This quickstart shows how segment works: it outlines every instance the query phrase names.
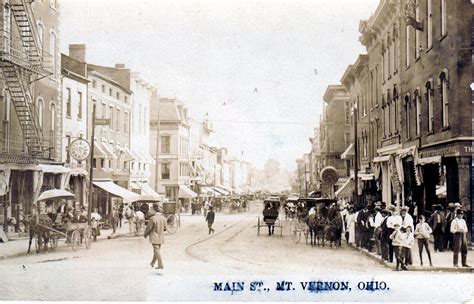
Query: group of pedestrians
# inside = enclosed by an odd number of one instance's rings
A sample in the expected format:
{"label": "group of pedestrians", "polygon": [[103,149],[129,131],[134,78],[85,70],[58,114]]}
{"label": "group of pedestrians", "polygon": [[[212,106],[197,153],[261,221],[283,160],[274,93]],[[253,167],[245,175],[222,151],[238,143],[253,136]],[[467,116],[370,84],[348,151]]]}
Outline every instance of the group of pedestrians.
{"label": "group of pedestrians", "polygon": [[396,270],[407,270],[406,265],[413,265],[412,250],[416,240],[418,247],[418,252],[421,266],[423,266],[423,252],[427,254],[429,265],[433,266],[430,244],[431,237],[433,236],[435,252],[449,249],[453,250],[453,266],[458,267],[458,257],[460,252],[462,261],[461,266],[467,267],[467,227],[463,211],[460,204],[449,204],[446,213],[441,210],[441,205],[434,205],[435,210],[428,220],[422,215],[418,216],[416,226],[412,215],[408,212],[409,208],[405,206],[398,209],[394,206],[386,207],[385,203],[379,202],[368,206],[354,212],[353,206],[349,206],[345,215],[346,227],[346,236],[347,242],[361,248],[376,252],[383,260],[396,263]]}

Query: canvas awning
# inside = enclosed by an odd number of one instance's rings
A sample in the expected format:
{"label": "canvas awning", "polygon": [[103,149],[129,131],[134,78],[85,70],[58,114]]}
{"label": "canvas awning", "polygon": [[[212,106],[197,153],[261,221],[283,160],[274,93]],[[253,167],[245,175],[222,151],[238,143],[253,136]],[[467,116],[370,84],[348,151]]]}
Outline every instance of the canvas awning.
{"label": "canvas awning", "polygon": [[135,159],[135,157],[127,147],[122,147],[118,145],[119,150],[122,152],[120,156],[121,159],[125,161],[131,161]]}
{"label": "canvas awning", "polygon": [[209,196],[221,196],[221,193],[216,190],[215,192],[214,189],[210,187],[201,187],[201,194]]}
{"label": "canvas awning", "polygon": [[374,157],[373,161],[374,163],[379,162],[385,162],[389,161],[390,157],[390,155],[386,155],[384,156],[380,156]]}
{"label": "canvas awning", "polygon": [[185,185],[179,185],[179,190],[178,197],[181,198],[192,198],[197,197],[197,194],[188,187]]}
{"label": "canvas awning", "polygon": [[352,196],[352,193],[353,195],[355,184],[354,186],[354,181],[353,177],[351,177],[335,192],[335,196],[338,198],[344,198]]}
{"label": "canvas awning", "polygon": [[352,142],[341,155],[341,159],[346,159],[354,156],[354,150]]}
{"label": "canvas awning", "polygon": [[152,197],[158,200],[160,200],[164,198],[164,196],[157,193],[148,183],[138,182],[137,183],[137,184],[140,188],[142,191],[142,195],[146,195],[148,197]]}
{"label": "canvas awning", "polygon": [[107,158],[107,154],[104,150],[101,143],[99,141],[95,140],[94,143],[94,158]]}
{"label": "canvas awning", "polygon": [[133,202],[134,201],[138,200],[139,196],[139,195],[124,188],[118,185],[111,181],[93,181],[93,184],[98,187],[104,190],[113,195],[120,197],[122,197],[125,203]]}
{"label": "canvas awning", "polygon": [[433,157],[418,158],[417,163],[418,165],[422,165],[431,164],[441,163],[441,156],[431,156]]}
{"label": "canvas awning", "polygon": [[106,142],[102,142],[102,146],[104,151],[107,155],[106,159],[107,158],[110,159],[117,159],[117,158],[114,152],[112,147],[107,143]]}

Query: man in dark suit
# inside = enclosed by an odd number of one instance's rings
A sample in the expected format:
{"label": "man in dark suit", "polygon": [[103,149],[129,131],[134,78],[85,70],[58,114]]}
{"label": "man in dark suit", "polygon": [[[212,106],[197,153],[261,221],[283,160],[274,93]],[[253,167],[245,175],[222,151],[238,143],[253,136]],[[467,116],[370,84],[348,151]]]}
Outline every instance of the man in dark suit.
{"label": "man in dark suit", "polygon": [[436,253],[437,249],[439,251],[444,251],[444,246],[443,237],[445,229],[446,224],[446,220],[445,216],[441,210],[441,205],[437,204],[432,207],[436,210],[434,212],[429,219],[428,222],[431,227],[433,231],[434,243],[434,249]]}
{"label": "man in dark suit", "polygon": [[153,211],[149,211],[149,220],[146,228],[144,234],[144,238],[149,237],[149,240],[152,245],[153,249],[153,258],[150,265],[153,268],[156,262],[158,262],[156,269],[163,269],[163,265],[160,252],[161,245],[164,243],[164,231],[166,231],[167,221],[161,213]]}

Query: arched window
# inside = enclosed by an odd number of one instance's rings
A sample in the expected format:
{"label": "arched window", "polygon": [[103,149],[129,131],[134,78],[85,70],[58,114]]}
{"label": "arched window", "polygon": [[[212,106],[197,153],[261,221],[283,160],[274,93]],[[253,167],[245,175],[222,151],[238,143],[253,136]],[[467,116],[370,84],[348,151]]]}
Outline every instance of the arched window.
{"label": "arched window", "polygon": [[433,112],[433,90],[431,81],[428,81],[425,86],[426,90],[426,94],[425,95],[427,103],[428,111],[427,110],[428,118],[428,132],[432,132],[433,130],[433,119],[434,121]]}
{"label": "arched window", "polygon": [[406,138],[409,139],[411,138],[410,131],[410,96],[411,95],[407,94],[404,99],[405,111],[405,122],[406,134]]}
{"label": "arched window", "polygon": [[421,97],[419,91],[419,89],[416,89],[414,93],[414,98],[415,116],[416,136],[420,136],[421,130]]}
{"label": "arched window", "polygon": [[39,47],[41,51],[44,49],[44,25],[43,25],[40,20],[38,23],[37,29],[39,41]]}
{"label": "arched window", "polygon": [[449,111],[448,86],[448,81],[447,72],[443,71],[439,76],[439,85],[440,95],[442,107],[442,117],[443,127],[448,127],[449,125]]}
{"label": "arched window", "polygon": [[394,133],[397,134],[399,129],[398,122],[398,94],[397,87],[398,86],[394,85],[393,90],[393,113],[394,111],[393,127]]}
{"label": "arched window", "polygon": [[51,112],[51,117],[50,136],[50,145],[51,147],[55,148],[56,144],[56,105],[53,103],[52,102],[50,106]]}
{"label": "arched window", "polygon": [[57,68],[58,68],[57,48],[57,38],[55,32],[52,30],[51,29],[50,36],[50,45],[49,50],[51,56],[52,56],[51,60],[52,59],[53,78],[57,78],[58,73]]}
{"label": "arched window", "polygon": [[36,106],[38,122],[40,127],[42,128],[43,126],[43,117],[44,103],[43,99],[39,98],[37,100],[37,108]]}

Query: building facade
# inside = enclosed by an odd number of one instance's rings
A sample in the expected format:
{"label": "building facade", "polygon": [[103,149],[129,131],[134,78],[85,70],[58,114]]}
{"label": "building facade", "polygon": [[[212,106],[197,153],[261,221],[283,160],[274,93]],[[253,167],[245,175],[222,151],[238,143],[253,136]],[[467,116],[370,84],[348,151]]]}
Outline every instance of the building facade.
{"label": "building facade", "polygon": [[[54,188],[65,188],[67,171],[61,164],[62,142],[62,105],[60,95],[60,79],[59,28],[59,8],[56,2],[27,2],[15,3],[14,11],[9,1],[3,0],[0,12],[1,39],[0,46],[1,50],[0,113],[2,121],[0,129],[0,223],[5,231],[24,232],[22,221],[25,215],[38,211],[35,200],[42,191]],[[46,209],[50,210],[54,207],[47,204]]]}

